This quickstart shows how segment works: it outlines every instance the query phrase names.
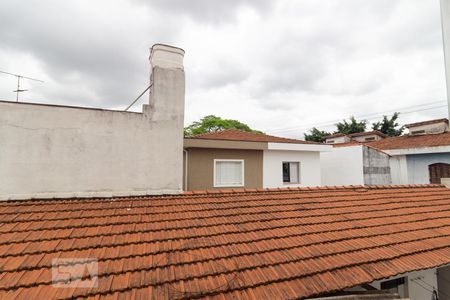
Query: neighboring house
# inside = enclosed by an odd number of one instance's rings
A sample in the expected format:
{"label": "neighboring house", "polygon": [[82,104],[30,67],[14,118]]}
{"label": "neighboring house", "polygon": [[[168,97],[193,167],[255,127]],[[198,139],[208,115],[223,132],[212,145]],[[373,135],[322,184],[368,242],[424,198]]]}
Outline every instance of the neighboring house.
{"label": "neighboring house", "polygon": [[322,153],[320,162],[321,166],[321,171],[322,185],[386,185],[392,183],[390,171],[389,154],[358,142],[348,142],[333,145],[332,151]]}
{"label": "neighboring house", "polygon": [[143,112],[134,112],[30,103],[0,101],[0,200],[15,199],[80,197],[102,197],[127,195],[170,194],[182,192],[182,149],[184,114],[184,94],[185,82],[183,66],[184,50],[164,45],[154,45],[149,59],[152,66],[152,82],[149,103],[144,105]]}
{"label": "neighboring house", "polygon": [[375,130],[374,131],[349,134],[338,133],[325,137],[325,143],[328,144],[334,144],[347,143],[351,141],[362,142],[377,141],[387,137],[386,135],[379,131]]}
{"label": "neighboring house", "polygon": [[392,180],[392,184],[405,184],[440,183],[440,179],[450,177],[450,132],[448,132],[449,127],[447,119],[439,119],[405,125],[409,130],[409,134],[397,137],[391,137],[367,144],[391,155],[390,164]]}
{"label": "neighboring house", "polygon": [[0,299],[235,299],[302,299],[311,297],[350,294],[346,299],[395,299],[374,295],[379,288],[413,300],[432,300],[434,290],[441,300],[449,300],[450,264],[450,189],[436,185],[410,186],[307,188],[225,191],[192,192],[181,195],[18,201],[1,202],[0,261],[1,268]]}
{"label": "neighboring house", "polygon": [[291,139],[235,130],[225,130],[223,131],[198,135],[184,139],[185,168],[184,166],[185,190],[201,190],[217,188],[265,188],[311,186],[321,186],[320,163],[320,153],[326,151],[332,151],[330,146],[307,141]]}

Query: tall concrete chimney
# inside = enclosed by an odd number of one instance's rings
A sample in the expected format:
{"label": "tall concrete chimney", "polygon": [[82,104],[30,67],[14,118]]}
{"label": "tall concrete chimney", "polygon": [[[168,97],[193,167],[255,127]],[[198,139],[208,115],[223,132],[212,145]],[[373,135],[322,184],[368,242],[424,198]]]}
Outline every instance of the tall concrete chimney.
{"label": "tall concrete chimney", "polygon": [[[155,44],[151,49],[150,60],[152,71],[150,80],[152,85],[150,89],[150,107],[153,120],[170,120],[179,123],[181,129],[183,128],[184,122],[185,81],[185,77],[183,64],[184,52],[181,48],[160,44]],[[182,135],[180,139],[182,140]]]}

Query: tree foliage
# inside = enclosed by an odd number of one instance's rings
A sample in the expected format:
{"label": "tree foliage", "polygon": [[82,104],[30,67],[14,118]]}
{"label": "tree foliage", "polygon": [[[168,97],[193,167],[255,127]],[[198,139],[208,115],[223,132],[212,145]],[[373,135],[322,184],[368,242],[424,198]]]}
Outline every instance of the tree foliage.
{"label": "tree foliage", "polygon": [[[351,116],[348,120],[344,120],[336,124],[336,130],[332,133],[320,130],[315,127],[310,129],[309,133],[305,133],[305,140],[319,142],[323,142],[326,136],[339,133],[348,134],[363,132],[366,130],[367,124],[366,120],[357,121],[355,117]],[[372,129],[377,130],[389,136],[398,136],[402,134],[404,130],[404,126],[399,127],[399,125],[397,122],[400,113],[396,112],[390,117],[384,115],[382,120],[378,122],[372,123]]]}
{"label": "tree foliage", "polygon": [[373,130],[377,130],[389,136],[398,136],[402,134],[404,130],[404,126],[399,127],[399,124],[396,122],[399,116],[399,112],[395,112],[390,118],[385,115],[383,117],[382,121],[378,122],[372,124],[372,128]]}
{"label": "tree foliage", "polygon": [[367,125],[367,121],[363,120],[361,121],[357,121],[355,117],[351,116],[349,119],[349,121],[345,120],[336,124],[337,131],[334,133],[338,133],[349,134],[363,132],[366,130]]}
{"label": "tree foliage", "polygon": [[223,119],[219,117],[212,115],[208,115],[210,116],[206,116],[199,121],[194,121],[190,126],[185,127],[184,132],[185,136],[190,136],[200,134],[220,131],[228,129],[235,129],[243,131],[250,132],[263,133],[256,130],[251,129],[248,125],[241,122],[237,120],[229,119]]}
{"label": "tree foliage", "polygon": [[309,134],[304,134],[305,138],[305,140],[310,141],[319,142],[323,142],[325,139],[325,137],[331,135],[331,133],[317,129],[316,127],[315,127],[311,129]]}

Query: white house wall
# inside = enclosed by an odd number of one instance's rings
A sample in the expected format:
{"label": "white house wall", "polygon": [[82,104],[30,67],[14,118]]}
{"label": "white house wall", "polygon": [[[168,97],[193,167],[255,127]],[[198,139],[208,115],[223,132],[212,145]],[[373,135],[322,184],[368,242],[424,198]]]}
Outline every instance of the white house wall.
{"label": "white house wall", "polygon": [[[299,151],[265,150],[263,156],[263,184],[264,188],[287,187],[314,186],[321,186],[320,163],[320,152]],[[282,162],[300,162],[300,184],[283,184]]]}
{"label": "white house wall", "polygon": [[391,156],[390,161],[389,160],[390,165],[392,184],[408,184],[408,169],[406,157],[405,155],[398,155],[394,156]]}
{"label": "white house wall", "polygon": [[321,171],[322,185],[364,185],[363,158],[363,151],[361,145],[354,145],[356,146],[342,147],[334,147],[333,151],[321,153],[321,159],[320,163],[321,167]]}
{"label": "white house wall", "polygon": [[408,184],[425,184],[430,183],[428,165],[436,163],[446,163],[450,164],[450,153],[434,153],[430,154],[410,155],[406,156],[408,175]]}
{"label": "white house wall", "polygon": [[182,122],[178,126],[172,120],[160,121],[152,121],[147,114],[36,105],[30,105],[18,103],[0,103],[0,199],[7,199],[58,197],[71,197],[166,193],[173,193],[181,191],[182,175]]}
{"label": "white house wall", "polygon": [[[403,277],[407,277],[407,285],[408,295],[399,295],[412,300],[430,300],[434,299],[432,292],[434,288],[438,292],[438,282],[436,273],[436,269],[425,269],[427,270],[422,270],[408,273],[388,279],[384,280],[383,281]],[[377,289],[380,289],[380,285],[382,281],[376,281],[370,284]],[[444,298],[443,300],[448,300]]]}

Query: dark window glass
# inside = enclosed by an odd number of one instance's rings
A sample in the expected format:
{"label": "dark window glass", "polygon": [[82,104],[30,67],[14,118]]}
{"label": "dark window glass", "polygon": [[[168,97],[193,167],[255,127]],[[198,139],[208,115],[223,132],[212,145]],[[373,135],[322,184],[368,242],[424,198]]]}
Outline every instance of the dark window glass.
{"label": "dark window glass", "polygon": [[384,290],[388,290],[395,289],[399,286],[405,284],[405,278],[403,277],[401,278],[395,279],[387,281],[381,283],[381,289]]}
{"label": "dark window glass", "polygon": [[283,162],[282,166],[283,174],[283,182],[285,183],[289,183],[290,181],[290,171],[289,162]]}

